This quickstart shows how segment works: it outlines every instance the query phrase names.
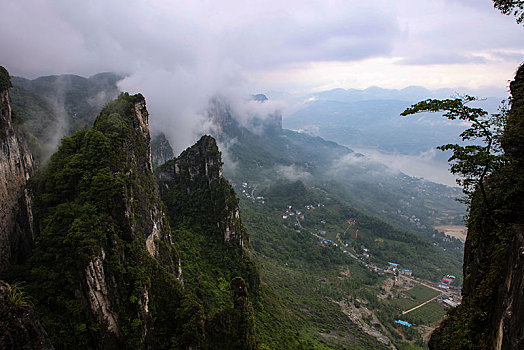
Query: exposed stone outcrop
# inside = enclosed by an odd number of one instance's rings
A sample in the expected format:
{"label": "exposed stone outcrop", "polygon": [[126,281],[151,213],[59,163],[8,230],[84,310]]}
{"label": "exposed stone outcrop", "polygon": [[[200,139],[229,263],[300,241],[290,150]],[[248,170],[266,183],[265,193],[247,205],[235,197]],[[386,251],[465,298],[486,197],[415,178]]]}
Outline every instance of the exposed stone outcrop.
{"label": "exposed stone outcrop", "polygon": [[210,136],[203,136],[195,145],[187,149],[178,157],[166,163],[155,172],[159,186],[161,196],[176,216],[187,218],[191,222],[201,224],[214,224],[218,226],[224,241],[244,246],[246,234],[241,222],[236,194],[226,179],[222,176],[222,166],[221,155],[214,139]]}
{"label": "exposed stone outcrop", "polygon": [[[33,222],[31,206],[31,196],[26,186],[27,181],[33,172],[33,159],[24,140],[18,132],[13,122],[8,89],[0,89],[0,271],[10,264],[20,263],[29,257],[34,238],[33,229]],[[3,67],[0,67],[0,74],[4,80],[10,77]]]}
{"label": "exposed stone outcrop", "polygon": [[151,154],[153,166],[155,168],[174,158],[173,150],[171,146],[164,133],[160,133],[153,136],[151,142]]}
{"label": "exposed stone outcrop", "polygon": [[118,316],[114,309],[109,298],[109,287],[115,287],[114,285],[108,286],[106,279],[103,263],[105,259],[105,253],[102,249],[101,256],[94,257],[89,263],[85,270],[86,281],[87,285],[87,293],[89,300],[91,311],[95,316],[98,322],[106,326],[108,331],[118,336],[121,336],[118,324]]}
{"label": "exposed stone outcrop", "polygon": [[3,350],[17,349],[22,350],[49,350],[53,348],[44,329],[36,317],[32,307],[27,300],[20,299],[15,302],[16,294],[21,292],[0,280],[0,349]]}

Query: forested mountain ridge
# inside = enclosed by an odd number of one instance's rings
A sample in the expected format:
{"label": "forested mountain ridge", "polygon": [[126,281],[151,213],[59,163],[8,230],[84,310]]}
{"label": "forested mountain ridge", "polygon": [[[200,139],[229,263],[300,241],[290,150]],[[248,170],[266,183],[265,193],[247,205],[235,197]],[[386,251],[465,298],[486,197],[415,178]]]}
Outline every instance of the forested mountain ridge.
{"label": "forested mountain ridge", "polygon": [[100,73],[87,78],[75,75],[58,75],[46,76],[31,80],[20,77],[11,77],[13,87],[9,90],[12,103],[12,107],[18,117],[17,123],[23,133],[36,160],[44,161],[55,152],[62,137],[71,135],[79,129],[91,126],[102,108],[111,100],[117,97],[119,90],[117,86],[118,81],[122,79],[122,74],[109,73]]}
{"label": "forested mountain ridge", "polygon": [[209,114],[213,127],[210,133],[215,136],[227,158],[224,170],[228,178],[238,186],[245,181],[254,184],[260,188],[281,180],[295,181],[300,180],[311,186],[331,187],[335,191],[344,194],[345,199],[351,202],[353,206],[397,227],[406,227],[427,237],[433,236],[433,226],[438,225],[461,224],[465,206],[454,199],[460,197],[460,188],[453,188],[405,175],[335,142],[282,128],[278,113],[252,117],[245,121],[246,117],[235,115],[227,100],[214,98],[210,103]]}
{"label": "forested mountain ridge", "polygon": [[[59,149],[31,180],[30,186],[34,194],[36,239],[32,256],[21,265],[13,265],[1,276],[16,286],[15,280],[25,280],[24,291],[8,287],[20,296],[29,295],[54,347],[58,349],[78,348],[85,349],[147,348],[158,349],[217,349],[256,349],[255,327],[249,293],[257,290],[258,273],[249,259],[247,238],[238,216],[238,207],[224,208],[206,223],[208,229],[201,240],[208,240],[223,234],[219,224],[236,218],[235,227],[241,246],[234,255],[227,249],[214,257],[224,262],[210,273],[205,288],[206,293],[222,293],[218,302],[199,295],[195,289],[190,266],[186,275],[188,287],[184,287],[182,262],[176,247],[188,248],[176,240],[183,234],[195,235],[201,226],[171,220],[177,227],[176,233],[171,230],[165,207],[160,198],[152,167],[148,115],[143,96],[124,93],[105,106],[90,129],[83,129],[63,139]],[[221,159],[217,152],[215,172],[200,175],[193,179],[199,184],[203,182],[198,178],[206,176],[206,181],[221,183]],[[219,188],[215,188],[212,194],[225,197],[235,194],[226,182]],[[214,273],[222,270],[228,278],[218,280]],[[245,261],[246,270],[237,271],[238,261]],[[206,204],[198,201],[191,204],[197,211]],[[206,241],[192,241],[194,250]],[[11,346],[23,346],[15,341]],[[176,187],[176,181],[169,184]]]}
{"label": "forested mountain ridge", "polygon": [[144,98],[140,95],[123,94],[105,107],[90,130],[82,130],[63,140],[61,145],[48,164],[33,180],[35,199],[35,221],[38,232],[34,253],[30,261],[30,290],[37,300],[36,307],[56,348],[76,347],[87,348],[107,347],[111,348],[144,346],[152,341],[162,341],[160,337],[150,337],[163,328],[157,325],[170,323],[163,304],[170,298],[174,304],[179,306],[183,297],[180,264],[152,173],[150,155],[148,117]]}
{"label": "forested mountain ridge", "polygon": [[[253,349],[257,347],[254,312],[250,299],[260,303],[260,276],[249,242],[249,237],[241,219],[236,194],[230,184],[222,175],[222,163],[221,156],[215,141],[212,137],[205,135],[194,145],[185,150],[177,157],[167,162],[155,170],[161,198],[165,204],[176,242],[180,249],[185,288],[193,293],[203,308],[205,313],[211,315],[206,324],[207,343],[227,349]],[[234,299],[234,306],[229,304]]]}

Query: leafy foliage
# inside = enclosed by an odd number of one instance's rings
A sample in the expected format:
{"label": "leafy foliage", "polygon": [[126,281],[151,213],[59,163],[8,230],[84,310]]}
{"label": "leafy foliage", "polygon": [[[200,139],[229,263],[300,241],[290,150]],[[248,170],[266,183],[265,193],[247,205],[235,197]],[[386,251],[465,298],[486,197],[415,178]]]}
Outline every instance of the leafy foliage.
{"label": "leafy foliage", "polygon": [[178,157],[157,168],[156,173],[161,191],[161,197],[166,205],[175,240],[179,248],[184,276],[184,287],[191,292],[202,306],[203,312],[210,316],[205,325],[206,346],[212,349],[219,347],[225,349],[252,349],[257,348],[253,312],[250,307],[240,308],[236,306],[235,281],[239,283],[252,301],[259,302],[260,287],[259,273],[249,249],[249,238],[240,218],[236,216],[238,212],[238,200],[233,189],[225,178],[221,177],[221,164],[220,153],[214,139],[209,136],[203,136],[195,145],[187,149]]}
{"label": "leafy foliage", "polygon": [[483,144],[468,144],[464,145],[454,144],[447,144],[437,148],[443,151],[450,150],[454,153],[449,159],[451,166],[450,171],[454,174],[461,176],[457,181],[469,199],[478,187],[486,201],[486,192],[484,186],[485,178],[504,165],[504,158],[501,152],[501,133],[505,123],[505,109],[499,114],[490,115],[484,110],[467,106],[468,103],[478,99],[467,95],[462,98],[439,100],[429,99],[418,103],[405,110],[401,115],[405,116],[422,112],[437,112],[444,111],[443,116],[451,120],[460,120],[468,122],[469,126],[465,131],[460,134],[462,141],[468,142],[480,139]]}
{"label": "leafy foliage", "polygon": [[8,89],[12,87],[12,85],[10,77],[8,71],[2,66],[0,66],[0,91],[3,91]]}
{"label": "leafy foliage", "polygon": [[21,308],[29,306],[32,306],[32,298],[23,290],[20,282],[15,282],[11,284],[7,284],[7,296],[10,303],[17,308]]}
{"label": "leafy foliage", "polygon": [[[505,162],[487,177],[485,191],[481,192],[480,186],[471,196],[470,213],[468,221],[468,235],[464,266],[464,279],[462,304],[448,312],[448,316],[432,336],[429,345],[430,349],[450,348],[459,349],[492,349],[499,340],[502,348],[519,348],[519,338],[512,330],[511,323],[522,325],[522,317],[516,314],[508,318],[503,317],[500,310],[507,307],[516,307],[506,302],[522,295],[521,287],[508,287],[508,281],[519,280],[522,276],[516,277],[515,262],[520,259],[521,245],[518,240],[518,227],[522,227],[522,214],[524,210],[522,199],[524,194],[523,147],[522,140],[524,114],[522,108],[524,92],[524,66],[520,66],[514,81],[510,83],[511,95],[511,107],[508,111],[504,131],[501,137]],[[492,325],[502,325],[502,334]]]}
{"label": "leafy foliage", "polygon": [[[153,207],[161,208],[160,202],[156,195],[153,176],[148,166],[148,139],[136,130],[134,104],[143,100],[141,95],[123,94],[104,108],[92,129],[79,131],[69,138],[64,138],[58,152],[53,155],[47,167],[34,179],[32,185],[35,195],[35,214],[37,227],[40,231],[32,258],[28,289],[35,298],[36,309],[56,348],[93,348],[103,341],[106,348],[138,348],[143,345],[145,327],[154,329],[147,340],[159,348],[168,348],[174,344],[171,339],[175,333],[178,344],[189,346],[199,340],[194,335],[200,321],[190,313],[199,306],[183,290],[175,275],[177,254],[173,246],[164,240],[158,241],[158,259],[153,258],[145,249],[145,238],[148,233]],[[90,310],[90,295],[89,278],[96,278],[98,283],[106,285],[98,293],[117,322],[118,331],[108,331],[105,324],[101,324],[96,312]],[[100,264],[103,272],[101,276],[92,276],[95,264]],[[149,303],[150,314],[142,313],[143,303]],[[159,229],[168,235],[169,227],[166,221]],[[144,301],[144,293],[148,293],[148,299]]]}
{"label": "leafy foliage", "polygon": [[520,24],[524,21],[524,1],[520,0],[493,0],[494,7],[500,10],[503,14],[508,15],[512,15],[516,17],[516,21]]}

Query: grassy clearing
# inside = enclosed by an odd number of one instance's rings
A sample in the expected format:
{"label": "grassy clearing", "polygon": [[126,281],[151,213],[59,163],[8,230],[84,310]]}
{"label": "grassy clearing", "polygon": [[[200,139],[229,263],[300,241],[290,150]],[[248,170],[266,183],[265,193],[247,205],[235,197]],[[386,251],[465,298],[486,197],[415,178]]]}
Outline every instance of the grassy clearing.
{"label": "grassy clearing", "polygon": [[403,316],[407,321],[418,325],[430,325],[439,321],[445,316],[446,312],[444,307],[439,304],[435,301],[432,301],[422,307],[407,314]]}
{"label": "grassy clearing", "polygon": [[393,305],[402,311],[405,311],[439,295],[439,292],[421,285],[416,285],[415,287],[409,290],[401,292],[398,297],[391,300],[391,304]]}

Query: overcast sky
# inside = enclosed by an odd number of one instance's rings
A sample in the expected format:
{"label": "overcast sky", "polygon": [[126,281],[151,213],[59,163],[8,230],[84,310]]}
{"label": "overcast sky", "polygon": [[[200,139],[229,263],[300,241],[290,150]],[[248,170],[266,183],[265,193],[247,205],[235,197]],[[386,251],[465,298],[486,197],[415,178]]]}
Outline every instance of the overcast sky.
{"label": "overcast sky", "polygon": [[48,74],[71,73],[89,75],[102,71],[122,71],[134,73],[144,70],[164,71],[184,75],[206,75],[212,85],[244,84],[258,90],[316,90],[335,87],[363,88],[374,85],[391,88],[419,85],[431,88],[463,86],[473,88],[488,86],[505,88],[517,65],[524,60],[524,28],[515,23],[514,18],[502,15],[494,9],[490,0],[442,0],[308,1],[304,0],[252,1],[161,1],[98,0],[90,1],[0,0],[1,16],[1,42],[0,61],[13,74],[31,77]]}
{"label": "overcast sky", "polygon": [[[103,0],[76,1],[66,0],[0,0],[0,61],[12,74],[31,78],[42,75],[72,73],[87,76],[104,71],[126,72],[131,76],[121,85],[124,89],[145,94],[149,104],[159,117],[166,114],[189,115],[216,93],[243,94],[272,91],[303,93],[333,88],[365,88],[371,86],[395,88],[417,85],[432,89],[446,87],[489,88],[499,95],[505,91],[517,67],[524,59],[524,28],[516,24],[514,18],[500,14],[489,0],[421,0],[330,1],[284,0],[249,1]],[[167,127],[178,128],[185,126],[174,124]]]}

